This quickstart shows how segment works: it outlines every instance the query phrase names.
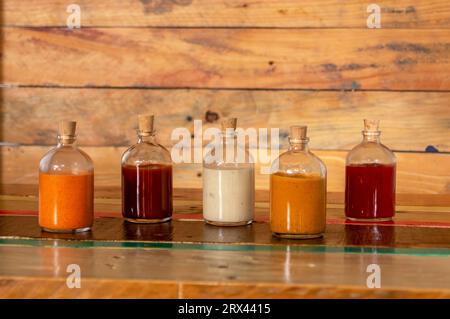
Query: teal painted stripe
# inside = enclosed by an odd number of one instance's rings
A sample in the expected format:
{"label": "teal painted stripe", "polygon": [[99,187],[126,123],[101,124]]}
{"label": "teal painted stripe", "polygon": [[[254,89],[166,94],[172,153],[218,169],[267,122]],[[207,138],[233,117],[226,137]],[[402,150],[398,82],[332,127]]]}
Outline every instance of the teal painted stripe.
{"label": "teal painted stripe", "polygon": [[17,246],[40,247],[84,248],[114,248],[137,249],[141,248],[146,249],[162,249],[214,251],[241,252],[275,251],[286,252],[323,253],[340,253],[363,254],[413,255],[414,256],[450,256],[450,249],[440,248],[396,248],[374,247],[353,247],[290,245],[267,245],[237,244],[227,244],[217,243],[213,244],[193,243],[144,242],[128,241],[102,241],[84,240],[80,241],[68,240],[61,240],[23,239],[6,239],[4,238],[0,240],[0,246]]}

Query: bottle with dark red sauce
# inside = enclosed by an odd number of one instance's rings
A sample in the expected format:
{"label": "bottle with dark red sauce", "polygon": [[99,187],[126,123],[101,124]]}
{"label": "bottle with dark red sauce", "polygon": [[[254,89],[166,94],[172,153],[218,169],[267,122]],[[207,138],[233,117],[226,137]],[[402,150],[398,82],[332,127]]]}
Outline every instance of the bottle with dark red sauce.
{"label": "bottle with dark red sauce", "polygon": [[345,213],[347,218],[351,220],[364,221],[386,221],[393,219],[395,212],[396,167],[396,159],[394,153],[380,142],[380,131],[378,130],[379,120],[364,120],[363,141],[351,150],[347,156],[346,163]]}
{"label": "bottle with dark red sauce", "polygon": [[122,157],[122,213],[124,218],[128,221],[138,223],[152,223],[165,222],[171,220],[173,207],[172,200],[172,165],[170,153],[166,148],[157,143],[153,127],[154,115],[139,115],[138,142],[126,150]]}

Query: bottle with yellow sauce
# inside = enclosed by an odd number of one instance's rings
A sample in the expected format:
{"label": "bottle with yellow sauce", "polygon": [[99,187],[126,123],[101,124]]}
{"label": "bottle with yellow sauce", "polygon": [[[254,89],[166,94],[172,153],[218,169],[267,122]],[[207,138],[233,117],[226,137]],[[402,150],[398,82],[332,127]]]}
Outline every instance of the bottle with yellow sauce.
{"label": "bottle with yellow sauce", "polygon": [[270,181],[270,220],[271,230],[274,236],[285,238],[303,239],[321,237],[325,233],[326,219],[326,167],[320,159],[308,150],[309,139],[306,134],[307,126],[291,126],[289,140],[290,145],[289,150],[279,156],[273,163]]}

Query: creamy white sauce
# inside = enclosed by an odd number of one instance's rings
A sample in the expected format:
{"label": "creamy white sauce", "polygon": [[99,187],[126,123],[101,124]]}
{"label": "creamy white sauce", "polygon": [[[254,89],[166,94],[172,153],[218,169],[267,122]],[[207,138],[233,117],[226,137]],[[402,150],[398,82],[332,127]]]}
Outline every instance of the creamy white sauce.
{"label": "creamy white sauce", "polygon": [[203,215],[205,220],[209,221],[225,223],[235,223],[253,220],[254,214],[255,186],[254,167],[232,168],[209,168],[203,167]]}

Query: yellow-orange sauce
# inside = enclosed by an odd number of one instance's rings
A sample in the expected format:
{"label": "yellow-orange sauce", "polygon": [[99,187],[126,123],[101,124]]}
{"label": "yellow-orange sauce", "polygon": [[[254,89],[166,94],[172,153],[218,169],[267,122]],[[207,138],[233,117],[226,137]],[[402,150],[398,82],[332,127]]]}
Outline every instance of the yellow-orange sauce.
{"label": "yellow-orange sauce", "polygon": [[39,178],[39,222],[40,226],[48,230],[61,231],[70,231],[93,226],[93,190],[94,178],[92,173],[88,173],[80,175],[55,175],[40,173]]}
{"label": "yellow-orange sauce", "polygon": [[283,173],[276,173],[271,175],[270,184],[270,218],[271,230],[275,235],[289,237],[317,237],[323,234],[326,224],[326,179],[318,175],[306,175],[300,174],[290,175]]}

